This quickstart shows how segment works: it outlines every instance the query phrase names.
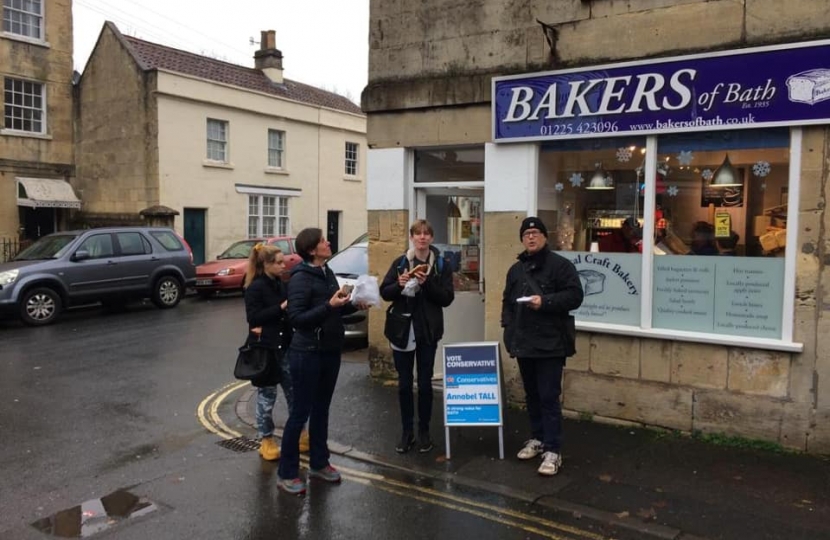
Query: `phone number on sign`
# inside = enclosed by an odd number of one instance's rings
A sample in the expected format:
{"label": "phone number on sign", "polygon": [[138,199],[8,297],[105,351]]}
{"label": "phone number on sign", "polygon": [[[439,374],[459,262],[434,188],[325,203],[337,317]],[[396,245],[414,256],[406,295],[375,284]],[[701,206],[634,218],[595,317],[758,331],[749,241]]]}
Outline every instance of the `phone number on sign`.
{"label": "phone number on sign", "polygon": [[598,122],[582,122],[575,124],[560,124],[540,127],[540,135],[545,136],[551,136],[577,134],[605,133],[618,131],[618,127],[617,122],[604,121]]}

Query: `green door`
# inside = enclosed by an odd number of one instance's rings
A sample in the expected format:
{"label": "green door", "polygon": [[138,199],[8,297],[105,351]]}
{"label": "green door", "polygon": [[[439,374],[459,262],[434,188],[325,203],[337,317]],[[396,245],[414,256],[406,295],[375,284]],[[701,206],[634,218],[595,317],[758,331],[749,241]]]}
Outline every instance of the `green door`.
{"label": "green door", "polygon": [[192,249],[194,264],[199,265],[205,262],[205,216],[206,210],[202,209],[198,209],[184,208],[184,235],[185,239]]}

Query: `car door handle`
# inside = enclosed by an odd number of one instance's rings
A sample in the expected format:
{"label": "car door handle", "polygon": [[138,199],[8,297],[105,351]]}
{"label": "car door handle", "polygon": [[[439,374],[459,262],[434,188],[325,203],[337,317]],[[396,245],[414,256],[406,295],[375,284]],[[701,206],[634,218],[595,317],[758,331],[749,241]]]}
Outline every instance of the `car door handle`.
{"label": "car door handle", "polygon": [[117,262],[112,260],[108,260],[107,263],[107,265],[117,265]]}

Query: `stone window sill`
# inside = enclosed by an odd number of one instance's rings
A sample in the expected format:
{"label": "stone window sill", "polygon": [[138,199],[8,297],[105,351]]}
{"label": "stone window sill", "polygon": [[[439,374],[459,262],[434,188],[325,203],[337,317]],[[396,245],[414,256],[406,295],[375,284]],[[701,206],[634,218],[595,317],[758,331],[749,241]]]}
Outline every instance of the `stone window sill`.
{"label": "stone window sill", "polygon": [[42,133],[23,131],[19,130],[5,129],[0,129],[0,135],[14,137],[33,138],[45,140],[52,140],[53,138],[50,134],[46,133]]}
{"label": "stone window sill", "polygon": [[234,169],[234,165],[232,163],[207,160],[203,160],[203,167],[226,169],[230,170]]}
{"label": "stone window sill", "polygon": [[50,43],[44,40],[32,38],[8,32],[0,32],[0,37],[11,40],[25,43],[46,48],[51,48]]}

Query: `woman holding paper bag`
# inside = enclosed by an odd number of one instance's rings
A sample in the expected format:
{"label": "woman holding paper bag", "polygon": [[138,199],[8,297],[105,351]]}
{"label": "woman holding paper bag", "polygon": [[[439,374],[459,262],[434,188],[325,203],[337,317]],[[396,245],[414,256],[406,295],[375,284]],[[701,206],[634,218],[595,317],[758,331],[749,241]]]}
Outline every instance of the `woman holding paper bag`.
{"label": "woman holding paper bag", "polygon": [[433,400],[432,377],[437,344],[443,336],[443,309],[451,304],[454,299],[452,269],[440,257],[439,251],[431,245],[434,239],[434,230],[427,220],[416,220],[410,228],[410,242],[412,247],[402,256],[394,259],[380,287],[382,299],[392,302],[391,310],[409,318],[409,337],[402,342],[390,343],[398,376],[399,398],[402,426],[402,437],[396,448],[397,453],[405,453],[415,446],[413,390],[413,370],[417,365],[418,389],[418,452],[423,453],[431,451],[433,446],[429,431]]}

